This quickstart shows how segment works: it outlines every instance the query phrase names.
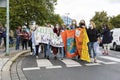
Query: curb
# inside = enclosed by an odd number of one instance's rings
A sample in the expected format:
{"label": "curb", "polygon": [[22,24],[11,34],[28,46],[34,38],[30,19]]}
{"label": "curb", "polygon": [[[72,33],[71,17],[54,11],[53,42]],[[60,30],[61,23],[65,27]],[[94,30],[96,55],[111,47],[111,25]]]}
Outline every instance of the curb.
{"label": "curb", "polygon": [[8,60],[1,70],[2,74],[2,80],[11,80],[10,77],[10,71],[9,73],[10,69],[10,68],[12,64],[20,55],[30,52],[30,50],[25,50],[27,51],[22,51],[18,53],[13,57]]}

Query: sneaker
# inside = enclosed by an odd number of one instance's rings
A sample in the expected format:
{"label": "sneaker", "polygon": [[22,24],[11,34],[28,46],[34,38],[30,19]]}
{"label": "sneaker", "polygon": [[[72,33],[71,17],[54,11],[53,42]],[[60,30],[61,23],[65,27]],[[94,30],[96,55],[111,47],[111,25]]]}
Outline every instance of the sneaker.
{"label": "sneaker", "polygon": [[107,52],[106,55],[109,55]]}
{"label": "sneaker", "polygon": [[49,56],[47,56],[48,61],[49,60]]}
{"label": "sneaker", "polygon": [[63,60],[63,58],[60,59]]}
{"label": "sneaker", "polygon": [[36,60],[37,59],[40,57],[36,56]]}
{"label": "sneaker", "polygon": [[105,53],[101,53],[104,55],[105,55]]}
{"label": "sneaker", "polygon": [[54,59],[55,60],[58,58],[55,56]]}
{"label": "sneaker", "polygon": [[30,51],[30,55],[33,55],[32,51],[31,53]]}
{"label": "sneaker", "polygon": [[94,63],[97,63],[96,58],[94,59]]}
{"label": "sneaker", "polygon": [[46,55],[44,55],[44,58],[46,58]]}

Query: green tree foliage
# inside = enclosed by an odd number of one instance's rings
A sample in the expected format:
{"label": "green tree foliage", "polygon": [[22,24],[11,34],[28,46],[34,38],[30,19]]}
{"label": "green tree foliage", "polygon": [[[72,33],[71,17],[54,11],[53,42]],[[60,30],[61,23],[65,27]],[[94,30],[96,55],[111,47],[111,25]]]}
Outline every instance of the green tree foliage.
{"label": "green tree foliage", "polygon": [[116,16],[110,18],[110,22],[113,28],[120,28],[120,14]]}
{"label": "green tree foliage", "polygon": [[6,15],[5,12],[6,14],[6,9],[4,8],[0,8],[0,22],[1,24],[5,24],[6,19]]}
{"label": "green tree foliage", "polygon": [[[61,19],[59,15],[56,16],[56,14],[54,14],[54,7],[57,3],[57,0],[10,0],[10,24],[11,28],[15,28],[16,26],[21,25],[21,26],[24,25],[28,26],[30,22],[34,20],[35,21],[38,23],[36,24],[43,25],[48,22],[51,23],[62,23]],[[7,13],[3,12],[1,14],[1,10],[0,13],[4,18],[3,14],[4,15]],[[6,21],[2,20],[0,20],[4,22]],[[0,18],[0,19],[4,19],[2,18]],[[51,19],[52,18],[54,19]]]}
{"label": "green tree foliage", "polygon": [[96,12],[95,15],[91,20],[95,22],[96,26],[97,29],[101,31],[102,29],[102,25],[104,24],[108,24],[109,20],[109,17],[108,17],[106,12],[104,11],[100,12]]}
{"label": "green tree foliage", "polygon": [[55,15],[51,15],[50,18],[49,20],[48,18],[48,22],[52,22],[50,23],[54,25],[55,24],[59,24],[60,26],[63,22],[63,21],[59,15],[60,14],[53,14]]}

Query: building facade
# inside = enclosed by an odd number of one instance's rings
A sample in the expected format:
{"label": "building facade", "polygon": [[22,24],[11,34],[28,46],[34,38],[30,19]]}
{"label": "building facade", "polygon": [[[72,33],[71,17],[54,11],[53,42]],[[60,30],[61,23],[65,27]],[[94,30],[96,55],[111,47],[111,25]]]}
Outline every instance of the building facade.
{"label": "building facade", "polygon": [[66,16],[62,16],[62,19],[66,25],[71,25],[72,23],[72,19],[70,17]]}

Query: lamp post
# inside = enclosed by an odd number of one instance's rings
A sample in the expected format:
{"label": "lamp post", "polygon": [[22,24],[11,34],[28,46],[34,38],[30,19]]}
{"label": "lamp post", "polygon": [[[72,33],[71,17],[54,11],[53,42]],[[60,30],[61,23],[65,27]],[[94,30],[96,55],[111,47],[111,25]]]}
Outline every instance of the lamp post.
{"label": "lamp post", "polygon": [[7,7],[6,16],[7,14],[6,21],[7,19],[6,24],[6,30],[7,28],[6,33],[6,55],[9,55],[9,0],[7,0]]}
{"label": "lamp post", "polygon": [[6,7],[6,25],[5,23],[6,31],[6,55],[9,55],[9,0],[0,0],[0,7]]}
{"label": "lamp post", "polygon": [[69,25],[68,20],[68,15],[71,13],[65,13],[67,18],[67,27]]}

